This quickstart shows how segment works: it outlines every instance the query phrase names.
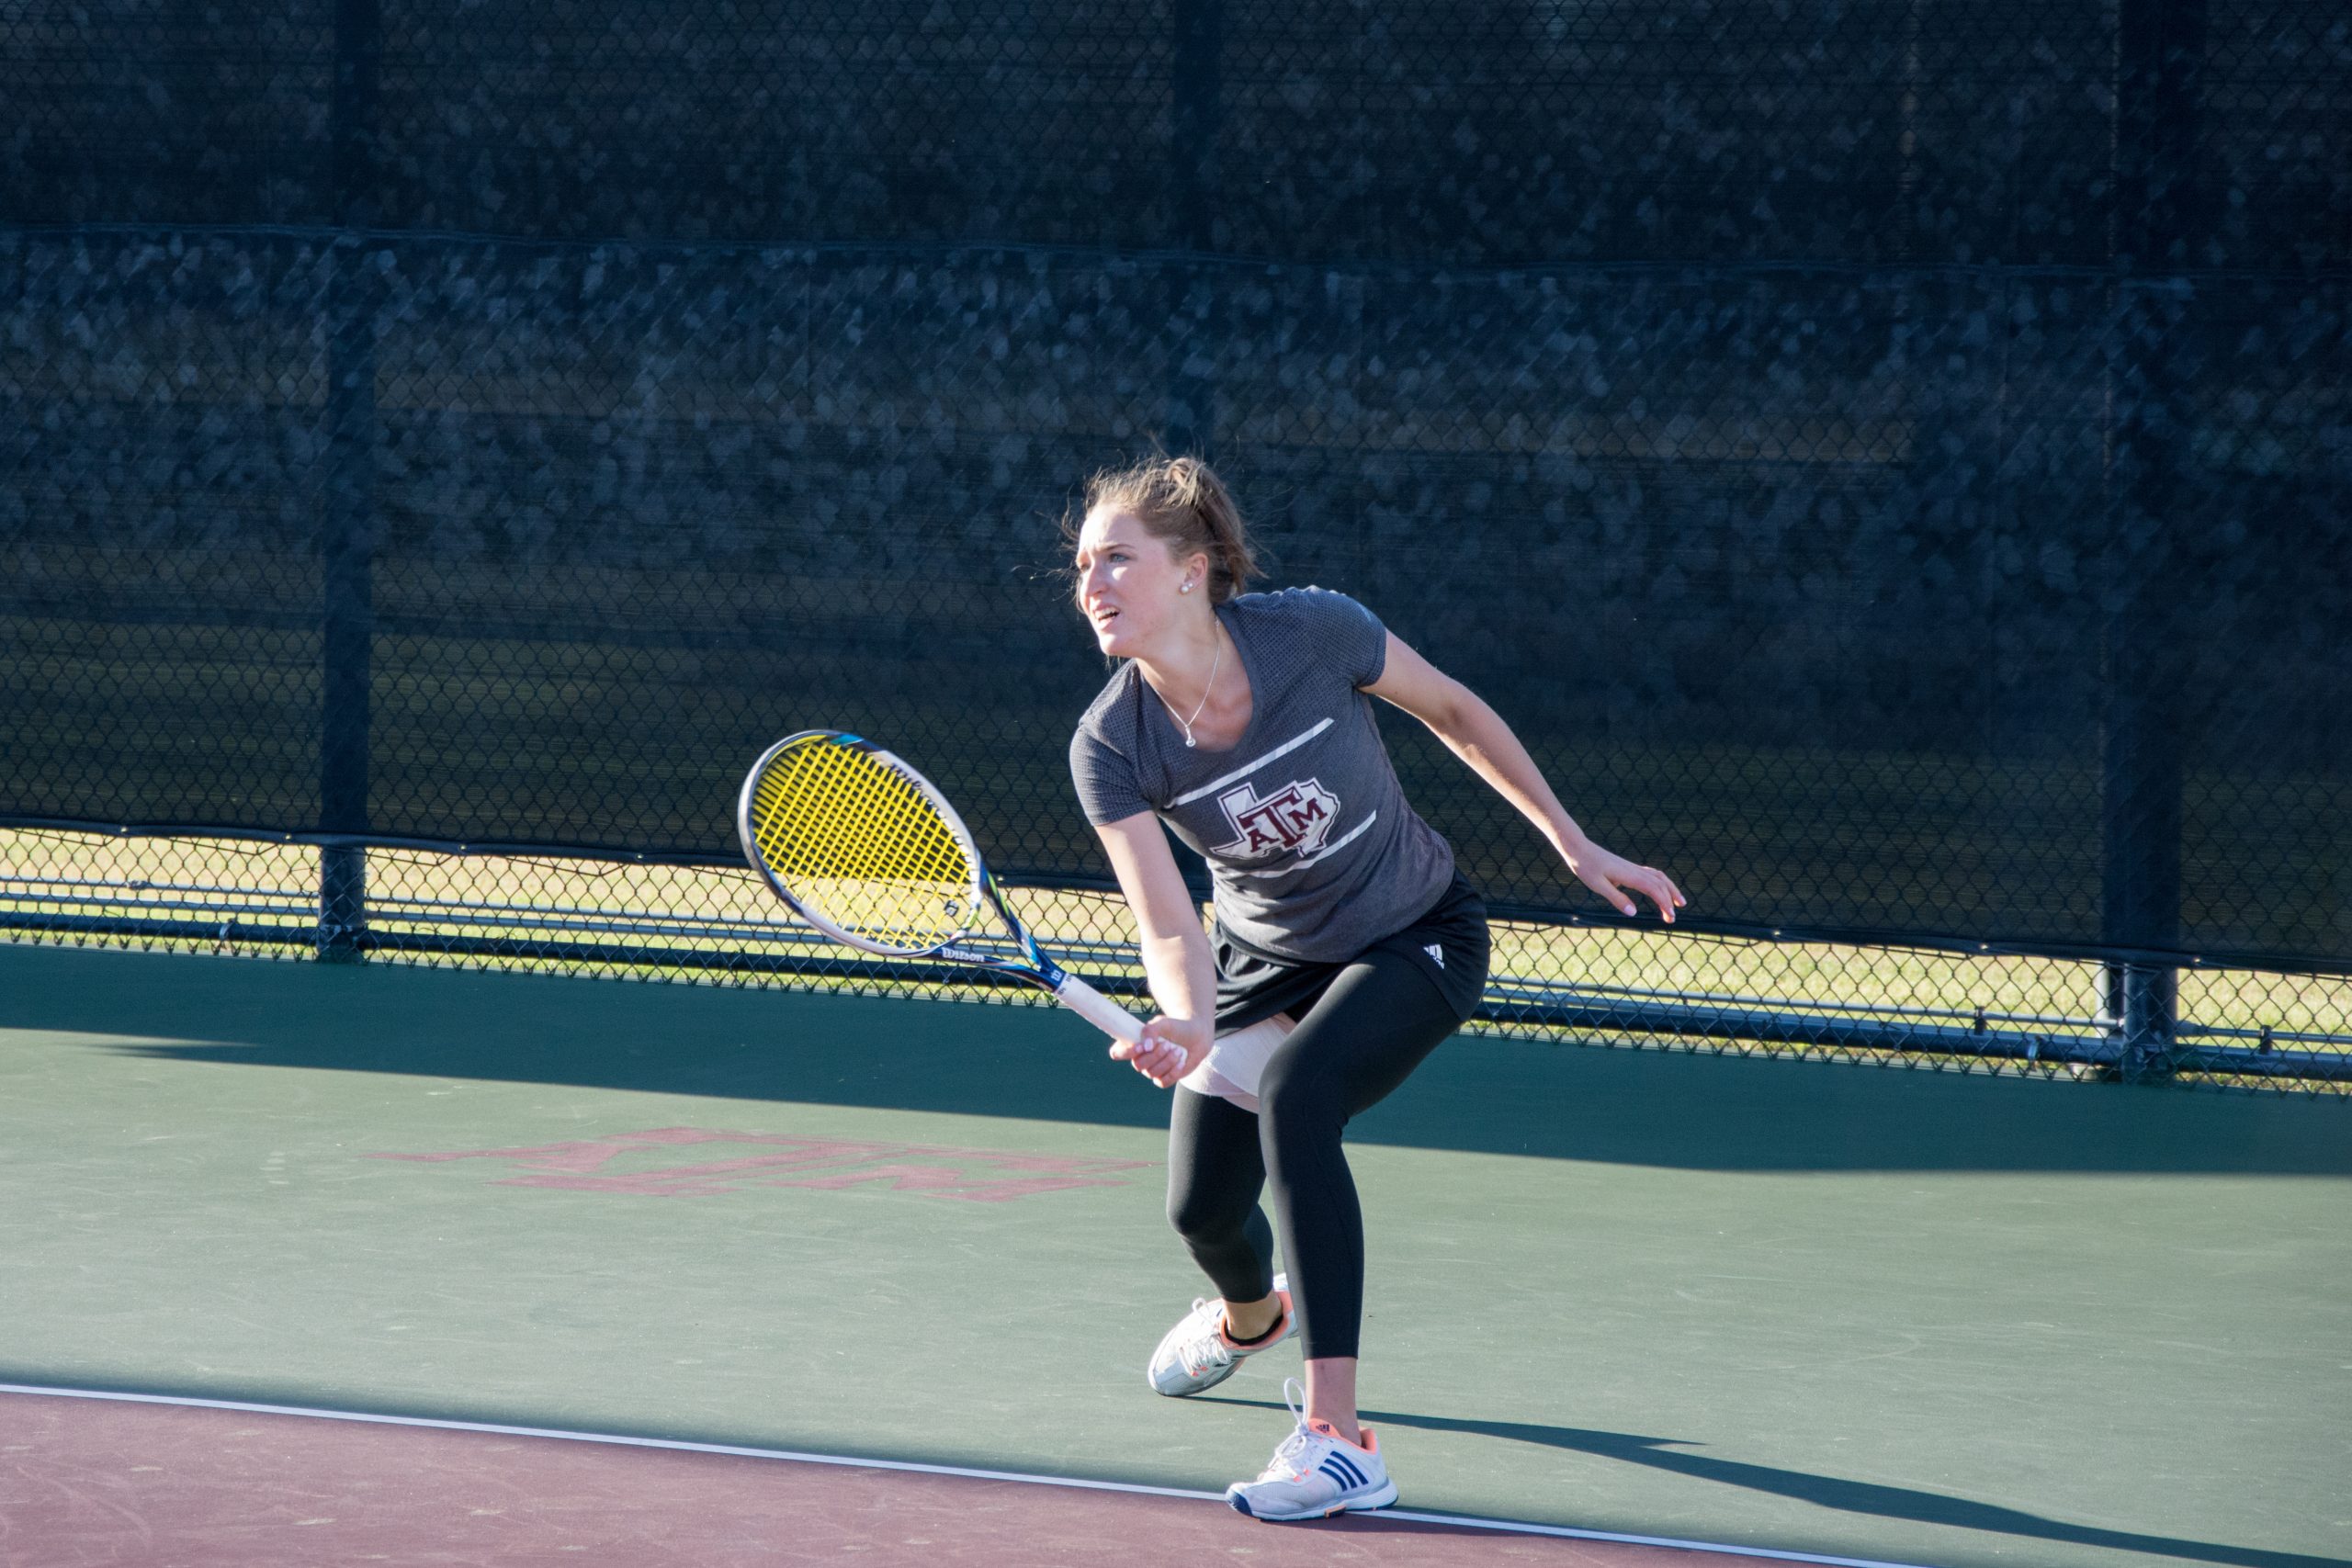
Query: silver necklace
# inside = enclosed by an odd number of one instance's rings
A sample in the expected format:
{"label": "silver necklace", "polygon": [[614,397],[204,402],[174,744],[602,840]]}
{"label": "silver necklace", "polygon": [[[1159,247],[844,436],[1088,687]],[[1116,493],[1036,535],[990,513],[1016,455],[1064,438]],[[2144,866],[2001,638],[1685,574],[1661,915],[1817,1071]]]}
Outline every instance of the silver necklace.
{"label": "silver necklace", "polygon": [[1196,749],[1193,731],[1193,723],[1198,719],[1214,687],[1214,682],[1221,662],[1223,637],[1219,636],[1209,678],[1202,698],[1191,718],[1182,721],[1187,749]]}

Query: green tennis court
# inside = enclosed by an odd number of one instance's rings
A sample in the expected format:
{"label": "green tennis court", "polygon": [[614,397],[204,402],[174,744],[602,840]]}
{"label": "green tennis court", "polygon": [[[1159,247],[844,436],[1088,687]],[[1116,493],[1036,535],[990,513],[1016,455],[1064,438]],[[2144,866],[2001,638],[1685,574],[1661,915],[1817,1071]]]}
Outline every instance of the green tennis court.
{"label": "green tennis court", "polygon": [[[1072,1017],[1040,1010],[9,945],[0,961],[0,1383],[399,1415],[1215,1491],[1263,1461],[1295,1353],[1257,1359],[1211,1397],[1178,1404],[1145,1389],[1143,1358],[1199,1287],[1160,1214],[1163,1102]],[[2352,1145],[2338,1106],[2307,1100],[1456,1039],[1351,1135],[1373,1234],[1363,1398],[1411,1509],[1793,1552],[1928,1564],[2314,1563],[2351,1559]]]}

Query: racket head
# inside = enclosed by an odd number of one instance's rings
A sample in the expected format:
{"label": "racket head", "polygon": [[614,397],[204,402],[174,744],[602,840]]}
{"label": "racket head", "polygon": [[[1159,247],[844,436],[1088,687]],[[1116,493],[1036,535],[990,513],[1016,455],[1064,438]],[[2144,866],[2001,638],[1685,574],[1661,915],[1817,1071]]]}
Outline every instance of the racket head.
{"label": "racket head", "polygon": [[988,906],[988,872],[965,824],[939,791],[902,760],[853,733],[811,728],[787,737],[763,753],[746,776],[738,802],[738,831],[747,859],[790,908],[825,933],[860,950],[888,956],[928,955],[968,934]]}

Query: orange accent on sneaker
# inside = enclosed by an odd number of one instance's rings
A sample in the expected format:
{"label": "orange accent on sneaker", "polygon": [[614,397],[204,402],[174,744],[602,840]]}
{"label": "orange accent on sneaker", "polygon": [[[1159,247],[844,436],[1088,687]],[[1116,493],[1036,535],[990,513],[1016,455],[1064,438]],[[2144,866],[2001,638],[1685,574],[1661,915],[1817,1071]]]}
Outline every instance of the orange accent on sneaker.
{"label": "orange accent on sneaker", "polygon": [[1370,1428],[1359,1428],[1363,1441],[1351,1443],[1332,1423],[1315,1417],[1306,1423],[1309,1429],[1369,1453],[1377,1453],[1376,1438]]}
{"label": "orange accent on sneaker", "polygon": [[1275,1326],[1258,1337],[1245,1340],[1238,1337],[1231,1332],[1229,1323],[1220,1317],[1217,1332],[1220,1340],[1230,1349],[1248,1352],[1264,1348],[1281,1337],[1283,1323],[1279,1319]]}
{"label": "orange accent on sneaker", "polygon": [[1273,1326],[1261,1336],[1246,1341],[1238,1339],[1231,1334],[1229,1319],[1220,1311],[1216,1333],[1228,1348],[1250,1351],[1265,1348],[1287,1331],[1293,1309],[1288,1292],[1276,1292],[1282,1303],[1282,1311]]}

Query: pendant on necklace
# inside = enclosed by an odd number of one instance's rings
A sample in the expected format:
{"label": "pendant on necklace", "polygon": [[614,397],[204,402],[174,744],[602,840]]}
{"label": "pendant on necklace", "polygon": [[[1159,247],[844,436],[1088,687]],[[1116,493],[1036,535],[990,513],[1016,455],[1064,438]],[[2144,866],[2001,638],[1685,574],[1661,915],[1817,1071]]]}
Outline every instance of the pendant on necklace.
{"label": "pendant on necklace", "polygon": [[1189,749],[1196,749],[1192,727],[1204,710],[1207,700],[1212,693],[1218,670],[1221,666],[1222,642],[1220,638],[1213,660],[1208,680],[1200,701],[1190,717],[1179,721],[1183,730],[1185,745]]}

